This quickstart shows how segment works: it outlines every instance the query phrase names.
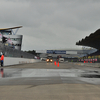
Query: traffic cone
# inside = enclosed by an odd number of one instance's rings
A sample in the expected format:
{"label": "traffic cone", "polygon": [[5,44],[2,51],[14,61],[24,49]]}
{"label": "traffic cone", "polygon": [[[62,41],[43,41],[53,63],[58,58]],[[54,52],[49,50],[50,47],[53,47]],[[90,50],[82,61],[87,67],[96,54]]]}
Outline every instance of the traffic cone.
{"label": "traffic cone", "polygon": [[59,67],[59,63],[58,61],[57,67]]}
{"label": "traffic cone", "polygon": [[56,66],[56,61],[54,63]]}

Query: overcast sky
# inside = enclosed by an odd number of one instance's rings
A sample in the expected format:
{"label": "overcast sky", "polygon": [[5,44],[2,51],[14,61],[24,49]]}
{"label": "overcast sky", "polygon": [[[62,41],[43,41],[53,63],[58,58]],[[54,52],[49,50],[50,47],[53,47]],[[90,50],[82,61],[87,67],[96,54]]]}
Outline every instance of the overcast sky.
{"label": "overcast sky", "polygon": [[22,35],[23,35],[22,50],[36,50],[55,49],[76,48],[80,48],[79,47],[75,45],[78,41],[94,32],[98,29],[100,28],[100,0],[0,0],[0,28],[5,28],[9,27],[18,26],[22,25],[23,27],[16,33]]}

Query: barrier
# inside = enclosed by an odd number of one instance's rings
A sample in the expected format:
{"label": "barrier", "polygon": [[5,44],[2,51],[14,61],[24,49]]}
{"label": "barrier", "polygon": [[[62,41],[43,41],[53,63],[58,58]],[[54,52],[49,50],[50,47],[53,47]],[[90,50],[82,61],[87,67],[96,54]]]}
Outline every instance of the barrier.
{"label": "barrier", "polygon": [[23,64],[30,63],[39,62],[41,60],[35,59],[30,59],[24,58],[20,58],[8,57],[4,57],[4,66],[14,65],[19,64]]}

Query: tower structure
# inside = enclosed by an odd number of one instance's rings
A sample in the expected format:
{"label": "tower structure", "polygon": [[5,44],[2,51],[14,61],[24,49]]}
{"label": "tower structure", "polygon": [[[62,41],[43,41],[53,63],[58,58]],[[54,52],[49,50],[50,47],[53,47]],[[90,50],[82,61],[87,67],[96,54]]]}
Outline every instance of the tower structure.
{"label": "tower structure", "polygon": [[[0,29],[0,41],[2,42],[3,41],[3,37],[6,37],[7,38],[7,42],[6,40],[5,45],[10,46],[8,47],[12,47],[16,49],[21,50],[22,42],[23,35],[16,35],[16,34],[20,27],[21,29],[22,27],[23,26],[18,26],[18,27],[4,28]],[[14,30],[15,30],[15,31],[14,32]]]}

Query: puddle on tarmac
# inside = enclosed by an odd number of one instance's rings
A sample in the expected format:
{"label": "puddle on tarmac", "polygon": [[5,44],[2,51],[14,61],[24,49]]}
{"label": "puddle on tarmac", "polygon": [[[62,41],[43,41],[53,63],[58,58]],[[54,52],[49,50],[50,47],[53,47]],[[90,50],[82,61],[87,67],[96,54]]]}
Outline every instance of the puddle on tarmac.
{"label": "puddle on tarmac", "polygon": [[92,78],[100,78],[99,72],[100,74],[100,72],[96,70],[92,71],[93,70],[87,70],[73,69],[3,69],[5,70],[1,69],[1,77],[5,78],[9,77],[16,78],[14,77],[18,78],[19,76],[19,78],[24,77],[77,77]]}
{"label": "puddle on tarmac", "polygon": [[95,70],[93,71],[88,71],[84,74],[81,74],[80,77],[89,78],[100,78],[99,71]]}
{"label": "puddle on tarmac", "polygon": [[90,71],[88,72],[93,73],[93,72],[96,73],[100,73],[97,71]]}
{"label": "puddle on tarmac", "polygon": [[88,78],[100,78],[100,75],[94,75],[90,74],[92,75],[81,75],[81,77]]}

